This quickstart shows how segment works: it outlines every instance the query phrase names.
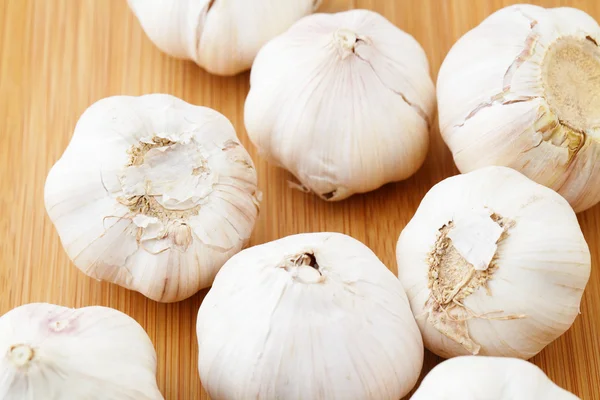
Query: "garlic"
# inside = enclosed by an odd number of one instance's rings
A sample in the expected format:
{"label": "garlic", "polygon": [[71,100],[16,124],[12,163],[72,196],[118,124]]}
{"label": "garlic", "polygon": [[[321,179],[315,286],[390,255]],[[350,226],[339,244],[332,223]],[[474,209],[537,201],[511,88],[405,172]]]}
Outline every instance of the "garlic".
{"label": "garlic", "polygon": [[583,211],[600,201],[600,86],[600,27],[594,19],[582,11],[572,8],[546,8],[530,5],[514,5],[497,11],[461,38],[452,48],[442,64],[437,81],[437,90],[440,130],[461,172],[468,172],[484,166],[495,165],[507,166],[517,170],[539,183],[556,190],[568,200],[576,212]]}
{"label": "garlic", "polygon": [[299,19],[313,12],[320,6],[321,0],[141,0],[128,0],[128,4],[148,37],[160,50],[176,58],[191,60],[211,73],[221,75],[234,75],[250,68],[258,51],[268,40],[281,33]]}
{"label": "garlic", "polygon": [[78,121],[72,140],[62,156],[50,171],[45,188],[46,208],[68,255],[85,274],[99,280],[105,280],[139,292],[156,301],[172,302],[184,299],[211,284],[217,271],[225,261],[247,244],[257,217],[260,194],[253,162],[239,141],[232,125],[224,116],[208,108],[191,105],[173,96],[162,94],[151,94],[138,97],[118,96],[102,99],[88,108]]}
{"label": "garlic", "polygon": [[413,37],[399,29],[379,14],[366,10],[352,10],[335,14],[316,14],[303,18],[283,34],[266,44],[260,51],[252,67],[250,91],[245,104],[245,122],[249,137],[261,155],[271,162],[288,170],[300,181],[306,191],[312,191],[323,199],[332,201],[341,200],[353,194],[371,191],[387,183],[406,179],[418,170],[424,161],[429,143],[428,130],[435,108],[435,90],[429,74],[428,60],[422,48]]}
{"label": "garlic", "polygon": [[461,356],[440,363],[427,374],[418,389],[410,400],[453,400],[457,399],[468,400],[476,399],[511,400],[575,400],[579,398],[561,388],[551,381],[540,368],[529,362],[514,358],[475,356]]}
{"label": "garlic", "polygon": [[565,199],[550,189],[534,182],[518,172],[507,167],[493,166],[449,178],[436,185],[426,194],[414,216],[402,232],[397,243],[398,276],[406,291],[427,348],[441,357],[475,354],[529,359],[570,328],[578,313],[582,295],[590,275],[591,256],[574,212]]}
{"label": "garlic", "polygon": [[368,247],[351,237],[338,233],[308,233],[290,236],[244,250],[229,260],[219,272],[198,313],[197,334],[199,349],[199,372],[203,385],[213,400],[246,399],[327,399],[396,400],[410,391],[416,383],[422,367],[424,352],[422,340],[400,282],[395,277]]}
{"label": "garlic", "polygon": [[144,330],[135,320],[123,313],[110,308],[97,306],[74,309],[46,303],[32,303],[15,308],[0,318],[0,398],[8,400],[14,399],[93,400],[107,399],[116,400],[150,400],[163,399],[156,382],[156,355],[152,342]]}

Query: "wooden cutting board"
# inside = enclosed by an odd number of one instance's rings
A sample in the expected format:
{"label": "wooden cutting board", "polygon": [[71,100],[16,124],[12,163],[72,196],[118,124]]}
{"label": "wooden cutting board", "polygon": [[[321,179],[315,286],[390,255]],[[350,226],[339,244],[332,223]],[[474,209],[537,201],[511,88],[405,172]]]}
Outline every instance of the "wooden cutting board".
{"label": "wooden cutting board", "polygon": [[[394,249],[399,233],[412,216],[424,194],[432,185],[457,172],[449,152],[441,140],[437,127],[432,132],[432,144],[426,163],[415,176],[401,183],[390,184],[373,193],[355,196],[344,202],[329,204],[309,195],[289,189],[286,183],[290,176],[257,157],[247,138],[243,124],[243,103],[248,90],[248,72],[229,78],[211,76],[192,63],[173,59],[159,52],[147,38],[123,0],[0,0],[0,212],[0,315],[23,303],[44,301],[69,306],[105,305],[130,314],[146,329],[158,351],[158,384],[166,399],[207,399],[197,373],[196,314],[206,290],[183,302],[168,305],[155,303],[134,292],[87,278],[74,267],[61,247],[58,237],[45,212],[43,201],[44,182],[49,168],[61,155],[71,137],[75,123],[86,107],[103,97],[120,94],[137,95],[154,92],[170,93],[191,103],[215,108],[230,119],[256,162],[264,201],[251,244],[257,244],[300,232],[337,231],[351,235],[369,245],[391,270],[396,271]],[[600,400],[600,269],[600,205],[579,215],[579,220],[592,251],[594,268],[582,303],[581,314],[570,330],[533,359],[556,383],[586,400]],[[356,7],[375,10],[415,37],[427,52],[434,80],[445,54],[459,37],[497,9],[517,1],[510,0],[324,0],[321,11],[332,12]],[[570,5],[580,8],[600,21],[600,0],[538,0],[531,3],[549,7]],[[423,375],[441,360],[427,352]]]}

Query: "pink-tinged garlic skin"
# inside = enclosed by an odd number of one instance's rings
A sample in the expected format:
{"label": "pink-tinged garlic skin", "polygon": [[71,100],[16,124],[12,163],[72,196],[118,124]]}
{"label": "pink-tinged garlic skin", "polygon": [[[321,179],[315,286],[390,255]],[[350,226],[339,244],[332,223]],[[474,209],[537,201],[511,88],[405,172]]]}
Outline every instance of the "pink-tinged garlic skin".
{"label": "pink-tinged garlic skin", "polygon": [[7,400],[19,399],[36,400],[40,399],[67,400],[81,399],[92,400],[164,400],[157,386],[156,379],[157,362],[155,350],[150,339],[144,330],[135,320],[123,313],[110,308],[97,306],[74,309],[46,303],[32,303],[15,308],[0,317],[0,398]]}
{"label": "pink-tinged garlic skin", "polygon": [[245,124],[249,137],[261,155],[269,161],[290,171],[307,190],[328,201],[342,200],[354,194],[372,191],[387,183],[406,179],[417,171],[425,159],[429,143],[428,131],[435,109],[435,89],[429,74],[429,65],[425,52],[414,38],[377,13],[366,10],[352,10],[333,14],[314,14],[300,20],[284,33],[267,43],[258,54],[251,72],[250,91],[245,104]]}
{"label": "pink-tinged garlic skin", "polygon": [[537,182],[555,190],[565,197],[577,212],[588,209],[600,200],[600,95],[600,82],[597,78],[600,73],[600,28],[594,19],[582,11],[572,8],[546,8],[530,5],[515,5],[497,11],[459,39],[449,52],[440,69],[437,82],[438,113],[441,134],[453,154],[456,164],[461,172],[468,172],[484,166],[497,165],[514,168]]}

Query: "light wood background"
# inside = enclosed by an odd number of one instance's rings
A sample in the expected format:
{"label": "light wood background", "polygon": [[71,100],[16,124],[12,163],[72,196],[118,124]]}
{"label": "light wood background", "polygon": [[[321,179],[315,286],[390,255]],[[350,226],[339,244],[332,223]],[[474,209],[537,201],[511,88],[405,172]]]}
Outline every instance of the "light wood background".
{"label": "light wood background", "polygon": [[[155,303],[134,292],[87,278],[72,265],[62,249],[58,237],[45,212],[43,201],[44,182],[49,168],[61,155],[70,139],[76,121],[85,108],[103,97],[120,94],[137,95],[154,92],[170,93],[194,104],[209,106],[221,112],[233,122],[244,144],[250,148],[243,125],[243,103],[248,90],[248,72],[229,79],[211,76],[191,62],[179,61],[162,54],[149,41],[123,0],[0,0],[0,315],[23,303],[44,301],[69,306],[105,305],[126,312],[144,326],[157,348],[159,386],[166,399],[207,399],[197,375],[196,314],[206,290],[185,301],[169,305]],[[457,172],[436,128],[432,132],[432,144],[426,163],[416,175],[402,183],[390,184],[373,193],[355,196],[344,202],[330,204],[286,187],[289,174],[268,165],[249,148],[258,168],[260,186],[265,196],[251,244],[258,244],[291,234],[313,231],[339,231],[353,236],[371,247],[390,269],[396,270],[394,248],[399,233],[412,216],[422,197],[433,184]],[[587,400],[600,400],[600,205],[579,215],[580,223],[592,250],[594,268],[582,304],[582,312],[571,329],[532,360],[559,385]],[[379,12],[416,38],[427,52],[434,80],[444,56],[457,39],[495,10],[515,2],[509,0],[325,0],[321,11],[330,12],[354,8],[367,8]],[[576,0],[568,1],[538,0],[531,3],[546,6],[568,5],[580,8],[600,21],[600,0]],[[423,375],[441,360],[427,352]]]}

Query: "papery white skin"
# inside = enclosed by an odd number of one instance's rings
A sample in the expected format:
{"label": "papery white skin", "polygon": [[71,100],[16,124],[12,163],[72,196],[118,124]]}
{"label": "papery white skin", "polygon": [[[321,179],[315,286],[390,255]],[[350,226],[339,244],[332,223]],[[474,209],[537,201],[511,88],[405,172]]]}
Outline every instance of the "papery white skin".
{"label": "papery white skin", "polygon": [[519,359],[503,357],[469,356],[462,356],[444,361],[431,370],[424,378],[411,400],[544,400],[576,400],[580,398],[562,389],[550,380],[540,368],[529,362]]}
{"label": "papery white skin", "polygon": [[[559,121],[551,115],[542,79],[542,67],[548,48],[560,38],[571,37],[596,48],[596,58],[600,69],[600,27],[592,17],[582,11],[572,8],[544,8],[531,5],[517,5],[504,8],[494,13],[458,40],[442,63],[437,82],[437,91],[440,131],[461,172],[468,172],[484,166],[495,165],[507,166],[518,170],[530,178],[557,191],[566,198],[578,213],[596,204],[600,199],[600,112],[585,133],[585,141],[578,145],[579,136],[548,138],[550,123]],[[593,89],[598,76],[584,75],[582,85]],[[575,93],[563,93],[565,97],[583,95],[582,91]]]}
{"label": "papery white skin", "polygon": [[148,37],[160,50],[174,57],[191,60],[211,73],[226,76],[233,75],[249,69],[259,49],[270,39],[281,33],[299,19],[313,12],[320,6],[321,0],[135,0],[128,0],[128,4]]}
{"label": "papery white skin", "polygon": [[[72,139],[64,153],[50,171],[45,188],[45,206],[67,253],[77,267],[92,278],[108,281],[139,292],[156,301],[171,302],[184,299],[211,284],[218,269],[248,242],[257,216],[260,193],[257,189],[257,177],[252,161],[238,139],[231,123],[220,113],[205,107],[194,106],[170,95],[152,94],[138,97],[118,96],[103,99],[90,106],[79,119]],[[162,210],[188,210],[196,206],[198,214],[160,220],[143,209],[131,210],[123,200],[143,195],[162,205]],[[140,166],[128,166],[132,147],[152,142],[153,137],[170,139],[174,144],[148,150]]]}
{"label": "papery white skin", "polygon": [[[409,392],[415,385],[422,367],[424,349],[421,337],[402,287],[396,278],[368,247],[351,237],[337,233],[310,233],[291,236],[244,250],[228,261],[218,274],[198,313],[197,334],[199,349],[199,371],[202,383],[213,400],[248,399],[352,399],[371,400],[397,399]],[[320,271],[308,266],[293,267],[285,261],[305,253],[313,254]]]}
{"label": "papery white skin", "polygon": [[353,194],[371,191],[387,183],[406,179],[418,170],[424,161],[429,144],[428,129],[435,108],[435,92],[426,55],[417,41],[377,13],[365,10],[353,10],[334,14],[316,14],[303,18],[288,30],[265,45],[260,51],[252,67],[250,91],[245,104],[245,124],[250,139],[266,159],[288,170],[308,189],[326,200],[341,200]]}
{"label": "papery white skin", "polygon": [[[570,327],[579,313],[582,294],[590,276],[591,256],[574,212],[565,199],[555,192],[530,180],[515,170],[493,166],[448,178],[434,186],[423,199],[415,214],[400,235],[397,246],[398,276],[406,291],[424,339],[425,347],[445,358],[475,353],[442,333],[428,320],[431,310],[426,304],[432,292],[428,287],[429,256],[438,238],[439,230],[451,221],[460,226],[460,219],[484,207],[514,222],[506,237],[498,242],[494,262],[497,267],[487,282],[490,294],[481,286],[463,300],[463,304],[477,315],[500,317],[505,316],[525,316],[509,320],[483,318],[471,318],[466,323],[470,338],[481,347],[477,354],[530,359]],[[480,233],[473,231],[473,236]]]}
{"label": "papery white skin", "polygon": [[[144,330],[134,319],[119,311],[110,308],[97,306],[74,309],[46,303],[34,303],[17,307],[0,317],[0,398],[7,400],[39,400],[43,399],[62,400],[84,399],[89,400],[109,399],[114,400],[163,400],[156,382],[157,359],[153,344]],[[23,348],[31,358],[16,357],[16,352]]]}

